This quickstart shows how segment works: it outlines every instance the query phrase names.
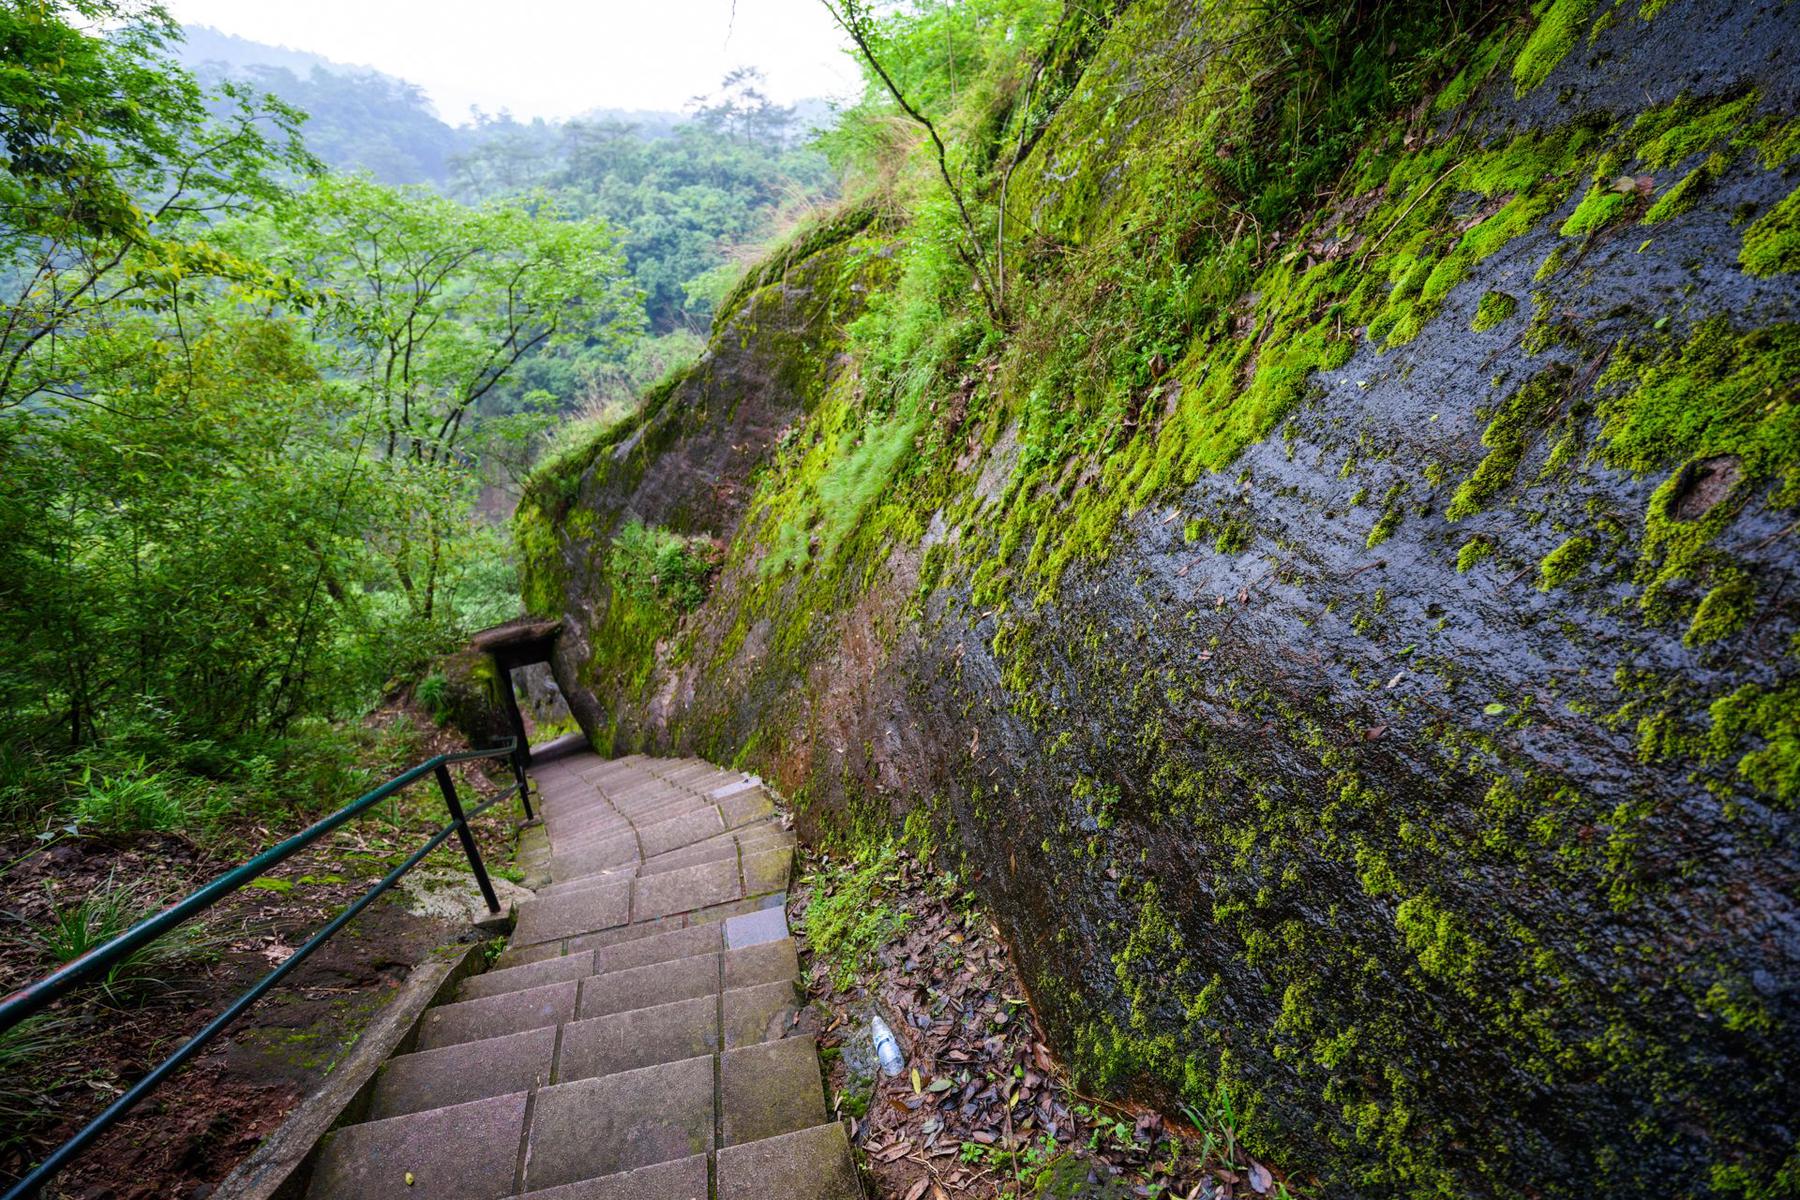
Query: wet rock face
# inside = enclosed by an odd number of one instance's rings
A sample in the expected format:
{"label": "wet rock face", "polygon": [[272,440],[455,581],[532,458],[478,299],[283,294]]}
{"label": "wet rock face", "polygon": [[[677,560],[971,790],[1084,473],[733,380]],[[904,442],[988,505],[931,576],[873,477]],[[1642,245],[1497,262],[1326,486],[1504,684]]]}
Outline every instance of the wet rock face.
{"label": "wet rock face", "polygon": [[[1748,237],[1800,183],[1793,157],[1769,162],[1728,130],[1795,120],[1794,6],[1675,3],[1592,29],[1522,97],[1502,69],[1472,108],[1439,116],[1464,141],[1414,185],[1515,136],[1592,130],[1561,191],[1418,310],[1407,298],[1519,192],[1446,183],[1418,206],[1444,205],[1382,313],[1226,466],[1159,494],[1050,580],[1019,569],[1000,603],[979,579],[1003,523],[1052,487],[1020,486],[1022,431],[1010,422],[957,459],[907,529],[785,576],[770,569],[771,527],[741,503],[705,527],[730,545],[707,601],[637,660],[607,648],[623,627],[603,574],[604,540],[563,533],[564,597],[584,647],[557,667],[586,728],[618,750],[686,748],[755,765],[798,796],[812,834],[840,833],[927,804],[968,861],[1012,941],[1056,1048],[1088,1081],[1169,1102],[1232,1093],[1250,1145],[1331,1196],[1784,1194],[1799,1173],[1800,1047],[1800,716],[1800,435],[1796,435],[1796,275],[1755,269]],[[753,429],[718,432],[729,403],[686,391],[690,424],[633,442],[683,480],[723,442],[796,423],[808,442],[807,402]],[[583,510],[675,522],[656,488],[624,504],[604,468],[586,474],[562,530]],[[793,347],[738,334],[714,346],[732,387],[771,377]],[[1686,118],[1725,130],[1680,154],[1648,144],[1655,122],[1691,101]],[[1035,512],[1047,539],[1073,526],[1086,495],[1121,485],[1100,474]],[[1142,407],[1154,443],[1199,382],[1175,372]],[[761,497],[779,503],[782,461],[770,434]],[[1687,206],[1654,207],[1696,171],[1706,172]],[[1366,247],[1405,204],[1374,222],[1340,231]],[[834,362],[808,396],[852,379]],[[1255,312],[1240,337],[1283,326]]]}
{"label": "wet rock face", "polygon": [[514,669],[513,678],[517,698],[522,710],[538,726],[554,725],[567,721],[571,714],[551,671],[547,663],[536,663]]}

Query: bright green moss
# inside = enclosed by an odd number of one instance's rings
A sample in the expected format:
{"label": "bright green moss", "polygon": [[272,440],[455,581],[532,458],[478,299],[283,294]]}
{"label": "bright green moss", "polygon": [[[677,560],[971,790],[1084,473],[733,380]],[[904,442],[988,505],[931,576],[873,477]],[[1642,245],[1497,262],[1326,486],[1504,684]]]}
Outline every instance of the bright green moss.
{"label": "bright green moss", "polygon": [[1456,570],[1460,573],[1466,573],[1493,554],[1494,550],[1492,542],[1482,536],[1468,539],[1459,549],[1456,561]]}
{"label": "bright green moss", "polygon": [[[1750,494],[1772,479],[1776,485],[1770,502],[1781,508],[1800,503],[1800,410],[1789,386],[1800,370],[1800,325],[1785,324],[1739,333],[1722,316],[1701,323],[1682,344],[1662,339],[1625,348],[1601,376],[1602,455],[1611,465],[1641,474],[1677,467],[1651,497],[1639,550],[1640,606],[1653,622],[1686,617],[1691,603],[1677,584],[1690,579],[1729,580],[1734,565],[1713,546]],[[1734,586],[1716,599],[1692,636],[1706,641],[1730,631],[1745,599]]]}
{"label": "bright green moss", "polygon": [[1568,373],[1566,368],[1554,367],[1528,380],[1501,407],[1483,433],[1482,444],[1488,451],[1473,473],[1456,489],[1445,516],[1452,522],[1461,520],[1481,510],[1502,490],[1511,484],[1528,445],[1532,433],[1561,402],[1561,393]]}
{"label": "bright green moss", "polygon": [[1516,59],[1512,71],[1515,96],[1522,97],[1540,85],[1576,44],[1581,30],[1594,6],[1595,0],[1543,0],[1538,9],[1539,22]]}
{"label": "bright green moss", "polygon": [[1409,489],[1404,482],[1396,482],[1388,490],[1383,499],[1382,512],[1366,538],[1365,547],[1371,550],[1388,539],[1400,524],[1403,518],[1402,498]]}
{"label": "bright green moss", "polygon": [[1800,188],[1796,188],[1768,213],[1751,224],[1745,232],[1739,261],[1745,272],[1759,277],[1792,272],[1800,268]]}
{"label": "bright green moss", "polygon": [[1787,492],[1800,482],[1800,408],[1791,391],[1791,382],[1800,375],[1800,325],[1780,324],[1745,332],[1735,331],[1724,317],[1713,317],[1696,327],[1683,344],[1660,340],[1634,346],[1617,356],[1598,381],[1605,458],[1613,465],[1643,474],[1686,460],[1736,454],[1744,460],[1744,474],[1755,479],[1779,472]]}
{"label": "bright green moss", "polygon": [[1489,291],[1482,296],[1472,323],[1473,331],[1482,332],[1502,323],[1516,312],[1518,305],[1516,298],[1506,293],[1495,291]]}
{"label": "bright green moss", "polygon": [[560,615],[566,598],[563,593],[565,576],[561,558],[562,543],[555,525],[541,507],[528,496],[520,502],[515,512],[512,525],[514,541],[519,557],[519,575],[522,597],[526,610],[534,616],[545,617]]}
{"label": "bright green moss", "polygon": [[1594,546],[1588,538],[1577,536],[1568,539],[1544,557],[1540,564],[1538,589],[1548,592],[1568,582],[1584,568],[1593,556]]}
{"label": "bright green moss", "polygon": [[1706,594],[1697,608],[1683,640],[1689,647],[1702,645],[1719,640],[1741,629],[1754,613],[1755,589],[1753,581],[1747,573],[1738,568],[1726,568],[1719,573],[1723,576]]}
{"label": "bright green moss", "polygon": [[1738,128],[1757,103],[1757,94],[1751,91],[1729,101],[1699,100],[1685,94],[1669,103],[1641,114],[1633,123],[1631,134],[1637,145],[1637,157],[1643,166],[1654,172],[1674,167],[1696,154],[1724,140]]}
{"label": "bright green moss", "polygon": [[1800,797],[1800,681],[1791,681],[1771,689],[1752,683],[1714,701],[1709,708],[1712,726],[1708,736],[1710,758],[1723,759],[1737,753],[1746,740],[1761,744],[1737,757],[1736,774],[1753,788],[1790,808]]}
{"label": "bright green moss", "polygon": [[1602,228],[1616,218],[1626,205],[1627,194],[1616,189],[1611,181],[1596,181],[1560,228],[1561,235],[1566,237],[1585,236]]}
{"label": "bright green moss", "polygon": [[1767,116],[1754,122],[1733,137],[1732,148],[1750,148],[1754,153],[1758,163],[1765,171],[1783,166],[1800,152],[1800,118],[1791,118],[1785,121],[1775,116]]}
{"label": "bright green moss", "polygon": [[1410,951],[1417,956],[1420,966],[1429,974],[1460,987],[1470,994],[1477,977],[1477,949],[1460,914],[1428,895],[1416,895],[1400,903],[1395,912],[1395,923]]}
{"label": "bright green moss", "polygon": [[1713,154],[1657,199],[1641,219],[1643,225],[1660,224],[1691,209],[1701,195],[1724,173],[1727,163],[1723,155]]}

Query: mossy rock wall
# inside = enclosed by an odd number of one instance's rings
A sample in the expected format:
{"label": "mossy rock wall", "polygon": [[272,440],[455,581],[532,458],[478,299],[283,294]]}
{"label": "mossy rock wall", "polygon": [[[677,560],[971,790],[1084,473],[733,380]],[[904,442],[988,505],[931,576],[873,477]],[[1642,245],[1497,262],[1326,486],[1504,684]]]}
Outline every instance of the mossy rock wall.
{"label": "mossy rock wall", "polygon": [[[1219,97],[1191,67],[1200,28],[1228,33],[1254,9],[1139,0],[1084,46],[1062,103],[1015,174],[1019,308],[1006,338],[903,402],[868,389],[842,323],[902,273],[885,265],[910,234],[849,221],[755,278],[699,366],[585,458],[538,478],[519,521],[534,606],[570,617],[557,675],[589,734],[606,750],[688,751],[762,770],[794,796],[813,837],[864,839],[922,808],[1000,917],[1058,1050],[1087,1086],[1201,1108],[1228,1091],[1251,1146],[1316,1194],[1336,1196],[1793,1196],[1800,1187],[1800,912],[1794,803],[1800,799],[1800,335],[1793,226],[1800,9],[1792,5],[1547,3],[1485,28],[1428,96],[1375,124],[1332,193],[1285,229],[1227,235],[1249,282],[1230,307],[1143,344],[1141,373],[1064,374],[1064,345],[1110,320],[1110,297],[1216,263],[1212,250],[1183,260],[1207,163],[1221,161]],[[629,515],[725,543],[709,598],[688,615],[640,612],[605,586],[606,537]]]}
{"label": "mossy rock wall", "polygon": [[445,657],[438,668],[445,681],[442,705],[444,718],[467,737],[473,747],[490,745],[513,738],[511,718],[503,700],[493,660],[485,651],[469,649]]}

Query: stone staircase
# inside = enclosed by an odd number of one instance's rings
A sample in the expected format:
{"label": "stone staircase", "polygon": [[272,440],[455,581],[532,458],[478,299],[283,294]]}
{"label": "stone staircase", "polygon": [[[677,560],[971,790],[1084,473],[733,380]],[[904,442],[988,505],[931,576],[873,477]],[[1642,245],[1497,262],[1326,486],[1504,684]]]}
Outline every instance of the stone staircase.
{"label": "stone staircase", "polygon": [[862,1194],[843,1127],[829,1118],[813,1039],[787,1036],[797,1015],[799,966],[783,913],[794,842],[756,782],[697,760],[602,759],[586,752],[535,766],[545,834],[520,861],[542,886],[521,908],[511,943],[488,973],[464,980],[454,1000],[425,1012],[414,1049],[381,1068],[364,1122],[339,1128],[320,1146],[308,1200],[490,1200],[521,1195],[547,1200],[860,1200]]}

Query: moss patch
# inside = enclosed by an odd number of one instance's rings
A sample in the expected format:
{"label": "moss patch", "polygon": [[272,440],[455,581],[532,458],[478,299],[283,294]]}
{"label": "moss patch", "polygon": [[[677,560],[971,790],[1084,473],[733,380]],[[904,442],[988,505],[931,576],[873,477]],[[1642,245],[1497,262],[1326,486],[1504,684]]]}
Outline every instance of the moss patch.
{"label": "moss patch", "polygon": [[1800,268],[1800,188],[1797,188],[1765,215],[1750,225],[1745,231],[1739,262],[1747,273],[1758,276],[1767,276],[1792,272]]}

